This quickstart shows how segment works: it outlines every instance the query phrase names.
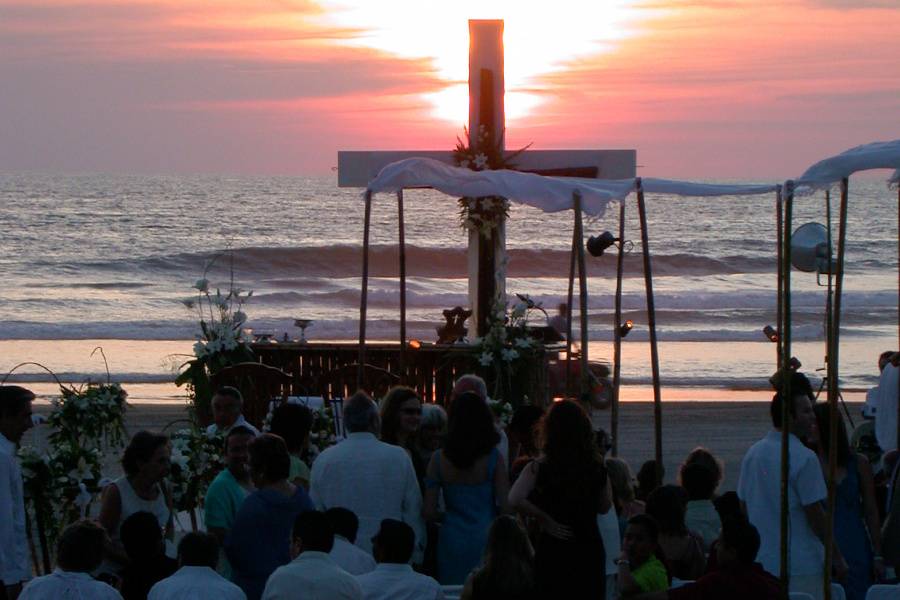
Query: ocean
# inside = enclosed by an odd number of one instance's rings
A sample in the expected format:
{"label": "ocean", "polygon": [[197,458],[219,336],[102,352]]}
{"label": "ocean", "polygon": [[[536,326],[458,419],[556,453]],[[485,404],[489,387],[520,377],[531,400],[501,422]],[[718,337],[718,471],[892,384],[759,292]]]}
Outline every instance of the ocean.
{"label": "ocean", "polygon": [[[92,346],[103,346],[113,379],[126,383],[169,382],[182,354],[188,353],[198,329],[196,315],[181,302],[196,296],[192,286],[215,256],[221,255],[207,274],[214,286],[227,287],[232,273],[237,287],[255,292],[245,308],[253,332],[299,337],[294,318],[313,319],[306,336],[312,340],[355,340],[358,330],[363,205],[360,190],[336,188],[336,177],[51,175],[0,174],[0,268],[4,284],[0,289],[0,373],[24,361],[40,362],[69,382],[106,377],[103,361],[89,354]],[[707,199],[647,196],[663,386],[763,390],[775,364],[775,348],[762,334],[763,326],[775,323],[775,196],[731,197]],[[861,390],[876,384],[878,353],[897,346],[897,196],[881,180],[852,180],[841,328],[841,382],[846,389]],[[407,191],[408,337],[433,341],[444,308],[467,304],[466,235],[459,225],[456,200],[431,190]],[[507,228],[508,292],[528,294],[551,312],[566,293],[572,221],[571,213],[546,214],[528,207],[512,206]],[[396,339],[399,324],[396,204],[393,195],[376,196],[372,218],[372,250],[367,331],[371,339]],[[624,315],[636,324],[624,343],[623,374],[625,385],[646,385],[651,379],[637,210],[633,196],[628,199],[626,237],[634,246],[625,256]],[[810,374],[824,366],[824,308],[827,289],[817,284],[815,274],[793,271],[794,352]],[[590,357],[611,359],[616,253],[614,248],[601,258],[588,257]],[[825,220],[824,193],[795,200],[794,224]],[[586,232],[618,231],[618,205],[601,218],[587,221]],[[37,366],[18,368],[11,380],[46,382],[49,376]],[[837,198],[833,198],[834,223],[837,219]]]}

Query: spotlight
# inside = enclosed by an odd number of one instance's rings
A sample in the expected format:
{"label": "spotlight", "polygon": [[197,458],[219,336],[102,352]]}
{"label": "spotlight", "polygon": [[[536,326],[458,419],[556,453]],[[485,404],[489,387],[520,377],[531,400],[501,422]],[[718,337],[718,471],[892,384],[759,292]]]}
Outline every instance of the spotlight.
{"label": "spotlight", "polygon": [[421,341],[420,341],[416,339],[412,339],[408,341],[408,345],[410,349],[417,350],[421,348]]}
{"label": "spotlight", "polygon": [[620,240],[613,236],[612,232],[606,231],[597,236],[591,236],[586,243],[586,248],[591,255],[597,257],[601,257],[608,248]]}
{"label": "spotlight", "polygon": [[777,332],[771,325],[767,325],[763,328],[763,332],[770,342],[774,343],[778,343],[779,337]]}
{"label": "spotlight", "polygon": [[633,328],[633,321],[629,319],[619,326],[619,336],[624,339],[630,332]]}

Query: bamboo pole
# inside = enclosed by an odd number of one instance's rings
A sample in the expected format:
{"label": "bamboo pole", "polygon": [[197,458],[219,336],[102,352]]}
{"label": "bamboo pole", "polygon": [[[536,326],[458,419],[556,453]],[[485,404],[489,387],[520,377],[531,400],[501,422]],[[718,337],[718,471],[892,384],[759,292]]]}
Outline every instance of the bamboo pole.
{"label": "bamboo pole", "polygon": [[573,194],[573,205],[575,212],[575,223],[577,243],[576,247],[579,276],[580,322],[581,353],[580,358],[580,398],[584,399],[590,390],[589,380],[590,374],[588,370],[588,299],[584,250],[583,237],[582,206],[582,198],[580,192],[576,191]]}
{"label": "bamboo pole", "polygon": [[400,346],[398,363],[398,367],[400,382],[404,383],[406,379],[405,363],[406,361],[406,339],[407,335],[406,328],[406,309],[407,305],[406,280],[406,258],[405,235],[404,204],[403,190],[397,190],[398,221],[399,257],[400,314]]}
{"label": "bamboo pole", "polygon": [[791,234],[794,188],[793,180],[785,183],[785,193],[782,241],[782,284],[780,301],[783,321],[780,325],[780,338],[782,342],[781,373],[783,377],[781,392],[783,401],[781,419],[782,426],[781,445],[781,480],[780,493],[781,497],[780,524],[780,562],[781,598],[785,600],[789,598],[789,495],[789,468],[790,464],[789,449],[790,420],[789,403],[791,396],[790,360],[791,354],[791,269]]}
{"label": "bamboo pole", "polygon": [[362,388],[363,382],[366,347],[366,323],[369,259],[369,247],[371,216],[372,192],[366,189],[365,196],[365,203],[363,249],[363,265],[361,286],[359,332],[359,347],[357,385]]}
{"label": "bamboo pole", "polygon": [[635,181],[637,192],[637,199],[641,230],[643,261],[649,334],[650,339],[651,363],[654,397],[654,420],[655,442],[656,477],[657,485],[662,485],[662,467],[663,463],[662,434],[662,410],[658,347],[655,316],[655,304],[652,283],[651,259],[649,245],[649,237],[642,181],[638,176]]}
{"label": "bamboo pole", "polygon": [[776,344],[776,360],[777,370],[782,369],[782,337],[781,333],[782,327],[782,304],[781,300],[783,291],[783,266],[782,262],[783,242],[782,220],[783,212],[783,206],[782,187],[780,184],[776,190],[776,219],[777,253],[777,284],[776,331],[778,336]]}
{"label": "bamboo pole", "polygon": [[619,390],[621,375],[621,350],[622,338],[620,330],[622,311],[622,295],[624,260],[623,248],[625,231],[625,200],[620,202],[619,221],[619,252],[617,258],[617,273],[615,299],[614,346],[613,384],[611,412],[611,428],[612,446],[611,450],[613,458],[618,456]]}
{"label": "bamboo pole", "polygon": [[839,379],[839,345],[844,263],[845,254],[848,204],[848,178],[843,178],[840,185],[840,195],[839,232],[837,258],[835,269],[835,285],[831,335],[829,353],[829,413],[830,423],[828,491],[828,506],[826,524],[824,579],[825,587],[825,600],[831,600],[831,568],[834,546],[834,515],[836,498],[837,442],[838,420],[840,416],[838,409]]}
{"label": "bamboo pole", "polygon": [[577,229],[573,223],[573,234],[572,245],[570,255],[570,263],[567,300],[566,323],[566,344],[567,348],[566,359],[566,383],[565,394],[567,398],[573,396],[571,360],[572,356],[572,323],[573,301],[576,258],[577,251],[576,247],[580,242]]}

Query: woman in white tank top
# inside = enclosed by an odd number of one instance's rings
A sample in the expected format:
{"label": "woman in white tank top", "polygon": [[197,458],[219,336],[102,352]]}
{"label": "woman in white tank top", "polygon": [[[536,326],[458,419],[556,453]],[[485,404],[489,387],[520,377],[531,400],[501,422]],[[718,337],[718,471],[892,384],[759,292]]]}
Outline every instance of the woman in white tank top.
{"label": "woman in white tank top", "polygon": [[122,463],[125,474],[104,489],[99,516],[99,521],[107,530],[113,542],[113,546],[110,557],[113,562],[126,563],[127,559],[119,539],[119,531],[122,522],[132,514],[143,511],[153,514],[156,518],[167,539],[173,539],[173,516],[170,498],[164,479],[169,473],[171,453],[168,436],[142,431],[134,435],[124,453]]}

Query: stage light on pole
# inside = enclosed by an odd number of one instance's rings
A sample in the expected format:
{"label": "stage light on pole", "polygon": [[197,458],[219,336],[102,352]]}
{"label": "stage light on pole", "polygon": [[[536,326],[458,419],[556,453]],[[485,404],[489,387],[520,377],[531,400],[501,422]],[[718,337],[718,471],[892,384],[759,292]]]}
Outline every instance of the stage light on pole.
{"label": "stage light on pole", "polygon": [[627,320],[619,326],[619,336],[624,339],[630,332],[633,328],[633,320]]}
{"label": "stage light on pole", "polygon": [[612,232],[606,231],[597,236],[591,236],[586,243],[586,248],[591,255],[595,257],[601,257],[608,248],[621,240],[613,236]]}
{"label": "stage light on pole", "polygon": [[763,332],[770,342],[777,343],[779,339],[778,333],[771,325],[767,325],[763,328]]}

